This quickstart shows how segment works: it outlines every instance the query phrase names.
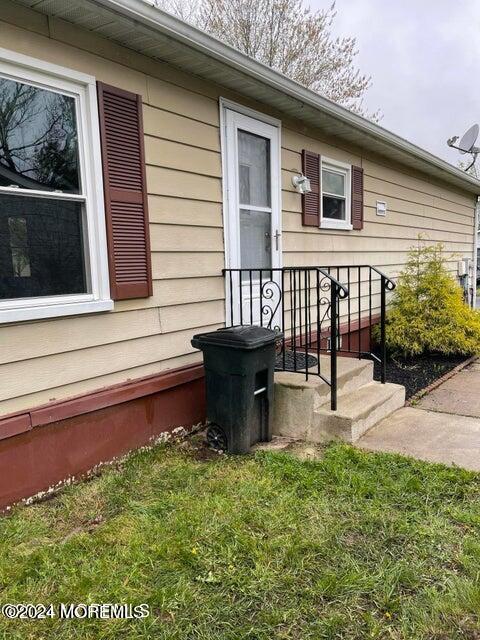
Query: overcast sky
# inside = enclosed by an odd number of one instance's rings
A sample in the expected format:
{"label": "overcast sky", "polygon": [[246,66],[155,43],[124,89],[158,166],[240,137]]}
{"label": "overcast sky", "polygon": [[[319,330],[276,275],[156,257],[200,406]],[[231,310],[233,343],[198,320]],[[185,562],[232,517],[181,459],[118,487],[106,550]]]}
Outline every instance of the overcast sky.
{"label": "overcast sky", "polygon": [[[337,16],[334,30],[335,34],[356,36],[359,53],[357,59],[359,68],[373,78],[364,104],[372,112],[379,108],[383,114],[381,125],[456,165],[460,155],[446,146],[446,139],[453,135],[461,135],[473,122],[480,122],[480,84],[478,79],[480,72],[480,0],[337,0]],[[328,0],[308,0],[313,8],[328,7]]]}

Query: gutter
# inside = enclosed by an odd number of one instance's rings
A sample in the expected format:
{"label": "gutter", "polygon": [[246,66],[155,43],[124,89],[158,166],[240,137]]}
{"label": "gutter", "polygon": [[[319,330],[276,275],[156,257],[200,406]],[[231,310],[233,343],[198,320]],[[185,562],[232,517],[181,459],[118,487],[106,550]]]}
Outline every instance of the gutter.
{"label": "gutter", "polygon": [[124,18],[131,20],[134,27],[138,25],[158,34],[158,32],[210,57],[291,97],[299,102],[321,111],[335,119],[361,131],[378,141],[429,164],[439,170],[462,181],[470,191],[480,195],[480,181],[416,145],[378,125],[336,104],[228,45],[168,13],[148,4],[142,0],[89,0],[96,6],[113,11]]}

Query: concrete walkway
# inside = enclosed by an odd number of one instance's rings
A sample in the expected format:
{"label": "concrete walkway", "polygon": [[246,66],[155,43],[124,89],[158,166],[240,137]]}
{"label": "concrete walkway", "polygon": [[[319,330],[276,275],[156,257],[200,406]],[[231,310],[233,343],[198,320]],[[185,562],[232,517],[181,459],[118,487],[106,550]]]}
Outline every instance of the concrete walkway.
{"label": "concrete walkway", "polygon": [[414,407],[405,407],[398,410],[378,424],[357,441],[356,446],[375,451],[394,452],[424,460],[458,466],[471,470],[480,471],[480,361],[477,360],[445,382],[426,396]]}

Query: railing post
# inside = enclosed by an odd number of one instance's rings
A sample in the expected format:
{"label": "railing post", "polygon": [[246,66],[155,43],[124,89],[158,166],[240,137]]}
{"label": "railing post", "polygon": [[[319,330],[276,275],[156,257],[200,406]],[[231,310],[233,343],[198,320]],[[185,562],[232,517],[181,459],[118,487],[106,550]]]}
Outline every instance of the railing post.
{"label": "railing post", "polygon": [[337,411],[337,296],[338,292],[336,283],[331,282],[331,335],[330,340],[331,380],[331,411]]}
{"label": "railing post", "polygon": [[383,274],[381,277],[381,334],[380,342],[381,350],[381,383],[384,384],[386,383],[386,337],[385,333],[386,313],[386,278]]}

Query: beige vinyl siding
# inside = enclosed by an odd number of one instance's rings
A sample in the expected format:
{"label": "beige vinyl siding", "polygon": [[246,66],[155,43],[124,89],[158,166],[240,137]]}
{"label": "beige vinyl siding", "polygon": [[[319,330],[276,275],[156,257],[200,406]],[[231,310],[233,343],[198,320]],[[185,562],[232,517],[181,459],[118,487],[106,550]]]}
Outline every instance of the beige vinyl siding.
{"label": "beige vinyl siding", "polygon": [[[86,372],[102,376],[163,360],[174,358],[192,351],[188,347],[191,337],[191,329],[148,336],[90,347],[75,351],[67,351],[36,358],[3,364],[0,373],[0,400],[8,400],[12,394],[19,396],[25,389],[25,379],[28,379],[27,393],[57,389],[64,385],[84,381]],[[208,327],[199,325],[198,330],[208,330]]]}
{"label": "beige vinyl siding", "polygon": [[[224,283],[221,274],[224,263],[220,137],[218,98],[222,96],[262,111],[262,106],[161,63],[156,62],[72,26],[3,1],[0,7],[0,36],[2,47],[91,74],[99,80],[142,95],[143,103],[153,280],[153,294],[150,298],[115,302],[114,312],[0,326],[0,415],[25,409],[201,360],[189,343],[194,332],[217,329],[224,321]],[[282,120],[282,163],[283,247],[285,265],[374,264],[396,277],[419,231],[426,233],[431,241],[444,241],[447,251],[471,256],[473,245],[473,198],[404,172],[375,159],[362,157],[361,150],[342,149],[278,113],[267,112]],[[323,156],[365,167],[365,228],[361,231],[342,232],[315,229],[301,226],[301,199],[291,186],[291,176],[301,169],[301,149],[317,151]],[[374,207],[377,199],[387,201],[387,218],[377,218]]]}
{"label": "beige vinyl siding", "polygon": [[[387,273],[396,276],[404,263],[409,249],[418,242],[429,243],[442,242],[453,272],[459,258],[473,255],[474,198],[434,184],[354,154],[350,154],[288,130],[284,130],[283,145],[289,145],[288,150],[284,149],[282,157],[284,206],[283,225],[284,265],[306,265],[310,264],[343,265],[373,264]],[[301,169],[301,152],[303,148],[319,152],[322,157],[358,165],[364,167],[364,229],[357,231],[347,231],[319,229],[301,226],[301,201],[289,183],[289,176]],[[376,215],[376,200],[386,201],[388,214],[384,217]]]}
{"label": "beige vinyl siding", "polygon": [[184,144],[196,149],[214,151],[219,150],[218,126],[203,123],[185,116],[146,104],[144,105],[144,126],[146,134],[156,139],[160,139]]}
{"label": "beige vinyl siding", "polygon": [[222,207],[221,203],[206,202],[162,196],[155,196],[151,195],[149,198],[149,214],[151,223],[166,224],[172,224],[177,225],[180,219],[184,225],[199,227],[205,226],[222,228]]}
{"label": "beige vinyl siding", "polygon": [[[410,248],[415,245],[442,243],[450,272],[456,274],[458,259],[473,256],[474,198],[434,184],[354,154],[349,154],[290,131],[285,131],[283,143],[289,145],[288,150],[284,149],[282,156],[284,206],[283,221],[283,243],[284,265],[289,266],[321,265],[326,266],[350,266],[370,264],[382,270],[395,281],[404,266]],[[301,201],[290,185],[291,175],[301,170],[301,148],[319,152],[322,157],[364,167],[364,228],[358,231],[327,230],[301,226]],[[355,321],[358,317],[359,291],[357,269],[351,269],[350,308]],[[360,310],[366,313],[369,308],[368,271],[361,270]],[[372,310],[374,315],[380,312],[379,284],[373,285]],[[387,202],[387,215],[383,217],[376,215],[376,200]],[[340,303],[340,320],[346,322],[348,303],[344,301]],[[340,268],[339,280],[347,284],[347,271]],[[285,194],[289,199],[289,208],[285,207]],[[316,311],[312,310],[312,322],[316,320]],[[288,295],[285,304],[289,308]]]}
{"label": "beige vinyl siding", "polygon": [[10,398],[1,402],[2,415],[7,415],[28,408],[36,407],[57,399],[68,398],[93,391],[97,391],[115,384],[156,374],[170,369],[192,364],[198,362],[198,355],[193,351],[183,356],[176,356],[171,359],[153,361],[137,367],[131,365],[125,370],[119,370],[114,373],[93,377],[87,377],[83,380],[36,392],[29,391],[26,395],[16,395],[12,393]]}
{"label": "beige vinyl siding", "polygon": [[[150,64],[154,71],[165,75],[165,79],[156,78],[108,59],[46,37],[48,33],[71,43],[81,35],[72,26],[51,21],[46,31],[39,28],[38,14],[25,12],[21,22],[37,33],[1,21],[7,10],[2,6],[0,10],[0,36],[4,47],[35,57],[80,70],[108,83],[142,95],[143,103],[154,295],[149,298],[116,302],[112,313],[21,323],[3,326],[0,354],[0,416],[13,412],[198,361],[199,357],[189,342],[196,331],[212,330],[221,325],[224,317],[224,286],[221,271],[224,265],[222,215],[222,196],[218,96],[201,95],[199,87],[208,94],[208,89],[194,80],[181,77],[162,65]],[[113,50],[107,45],[109,57],[119,60],[118,47]],[[90,47],[86,36],[81,47]],[[96,42],[94,50],[101,51]]]}

